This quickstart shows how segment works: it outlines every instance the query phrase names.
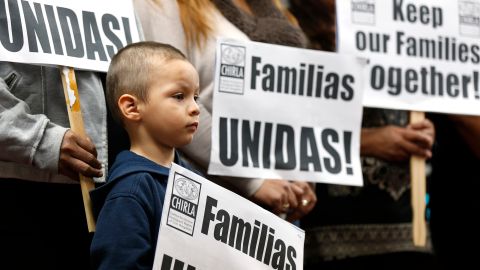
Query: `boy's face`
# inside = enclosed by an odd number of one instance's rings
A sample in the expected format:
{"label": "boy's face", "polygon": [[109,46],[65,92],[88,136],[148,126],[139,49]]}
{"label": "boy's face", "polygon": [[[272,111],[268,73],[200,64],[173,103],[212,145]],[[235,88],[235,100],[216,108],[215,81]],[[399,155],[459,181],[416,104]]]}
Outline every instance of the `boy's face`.
{"label": "boy's face", "polygon": [[148,89],[148,96],[142,111],[142,121],[149,134],[157,145],[169,147],[181,147],[191,142],[193,135],[197,129],[199,121],[199,108],[196,102],[199,90],[199,81],[198,74],[195,69],[189,62],[182,60],[174,59],[166,62],[162,59],[152,71],[152,75],[151,82]]}

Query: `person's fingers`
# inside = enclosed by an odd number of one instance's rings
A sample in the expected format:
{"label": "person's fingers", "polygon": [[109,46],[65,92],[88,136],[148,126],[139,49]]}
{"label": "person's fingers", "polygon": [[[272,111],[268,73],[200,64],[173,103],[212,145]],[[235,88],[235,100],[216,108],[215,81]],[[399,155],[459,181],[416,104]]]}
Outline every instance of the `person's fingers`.
{"label": "person's fingers", "polygon": [[87,152],[84,148],[80,147],[77,147],[76,151],[75,151],[71,154],[72,156],[73,157],[78,159],[95,169],[100,169],[102,168],[102,164],[98,161],[94,155],[89,152]]}
{"label": "person's fingers", "polygon": [[85,138],[81,136],[75,135],[74,138],[77,144],[82,148],[90,153],[95,157],[97,156],[97,152],[95,146],[92,142],[90,138],[86,137]]}
{"label": "person's fingers", "polygon": [[92,167],[88,164],[79,159],[73,158],[69,164],[72,169],[77,172],[87,177],[101,177],[103,174],[101,169],[97,169]]}
{"label": "person's fingers", "polygon": [[298,207],[298,200],[296,194],[293,192],[292,185],[293,187],[292,183],[289,187],[288,192],[288,200],[289,208],[293,208],[293,209]]}
{"label": "person's fingers", "polygon": [[411,142],[407,140],[400,142],[401,149],[402,148],[410,155],[414,155],[429,158],[431,155],[430,151],[427,149],[423,147],[421,147],[417,144]]}
{"label": "person's fingers", "polygon": [[433,137],[421,132],[417,131],[409,130],[405,130],[403,134],[406,139],[411,142],[416,142],[414,143],[426,149],[430,149],[433,145]]}
{"label": "person's fingers", "polygon": [[430,120],[426,119],[423,120],[423,121],[416,123],[412,123],[407,126],[407,129],[418,131],[429,136],[431,138],[432,142],[435,136],[435,129],[433,124]]}
{"label": "person's fingers", "polygon": [[301,197],[305,192],[305,188],[301,185],[301,183],[294,181],[296,182],[292,182],[291,188],[293,192],[297,197]]}
{"label": "person's fingers", "polygon": [[79,181],[79,174],[76,172],[71,170],[69,167],[62,164],[59,164],[59,170],[58,168],[59,173],[68,177],[73,180]]}

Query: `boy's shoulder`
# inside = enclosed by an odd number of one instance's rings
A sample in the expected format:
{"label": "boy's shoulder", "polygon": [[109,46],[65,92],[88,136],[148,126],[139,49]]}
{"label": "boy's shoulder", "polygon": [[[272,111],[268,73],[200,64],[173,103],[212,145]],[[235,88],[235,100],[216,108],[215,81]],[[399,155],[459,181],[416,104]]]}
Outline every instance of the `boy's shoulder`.
{"label": "boy's shoulder", "polygon": [[150,203],[157,197],[164,198],[169,172],[169,168],[161,166],[146,158],[140,156],[130,151],[122,151],[117,157],[110,171],[107,182],[103,185],[95,189],[90,192],[93,207],[98,210],[102,207],[105,201],[121,197],[129,197],[141,202]]}

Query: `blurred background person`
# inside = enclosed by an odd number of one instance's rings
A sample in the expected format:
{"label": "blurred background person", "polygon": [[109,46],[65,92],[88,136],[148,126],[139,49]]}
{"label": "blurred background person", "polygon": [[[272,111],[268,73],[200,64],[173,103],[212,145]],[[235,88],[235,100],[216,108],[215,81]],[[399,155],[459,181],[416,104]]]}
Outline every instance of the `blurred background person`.
{"label": "blurred background person", "polygon": [[[134,0],[134,6],[137,14],[140,19],[146,40],[168,43],[180,49],[199,72],[200,80],[200,96],[198,100],[201,112],[199,129],[194,139],[190,145],[181,149],[193,166],[205,173],[209,164],[211,144],[212,101],[214,82],[216,39],[220,37],[225,37],[240,40],[247,40],[252,39],[257,41],[301,47],[305,45],[306,39],[299,28],[290,23],[274,1],[268,0],[247,1],[235,0],[212,1],[208,0],[189,1],[183,0]],[[284,180],[260,179],[242,179],[231,177],[222,177],[209,175],[208,178],[230,189],[268,209],[277,214],[283,213],[288,214],[288,219],[292,220],[304,215],[312,209],[316,200],[315,194],[311,186],[304,182],[292,182]],[[309,203],[298,203],[303,200]]]}
{"label": "blurred background person", "polygon": [[[426,267],[430,269],[435,265],[429,240],[426,247],[414,247],[412,239],[412,214],[410,192],[409,158],[413,155],[430,158],[435,133],[433,125],[428,119],[418,124],[409,125],[408,112],[395,110],[364,108],[363,114],[361,138],[361,155],[364,183],[364,187],[355,187],[319,184],[316,189],[319,200],[313,211],[303,219],[302,225],[306,230],[305,261],[305,269],[402,269],[406,267]],[[309,38],[311,48],[329,51],[335,51],[336,45],[335,0],[316,1],[312,0],[291,0],[290,9]]]}

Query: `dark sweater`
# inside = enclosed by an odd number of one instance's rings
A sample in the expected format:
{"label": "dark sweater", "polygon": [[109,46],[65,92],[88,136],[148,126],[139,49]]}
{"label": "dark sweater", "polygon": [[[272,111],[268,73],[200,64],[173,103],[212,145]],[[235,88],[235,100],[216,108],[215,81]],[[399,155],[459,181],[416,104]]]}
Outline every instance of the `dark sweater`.
{"label": "dark sweater", "polygon": [[[93,269],[152,269],[159,229],[169,171],[169,168],[161,166],[148,159],[129,151],[122,151],[117,157],[112,167],[106,184],[92,191],[91,195],[94,211],[97,217],[97,225],[91,248],[91,260]],[[176,154],[175,162],[180,163]]]}

